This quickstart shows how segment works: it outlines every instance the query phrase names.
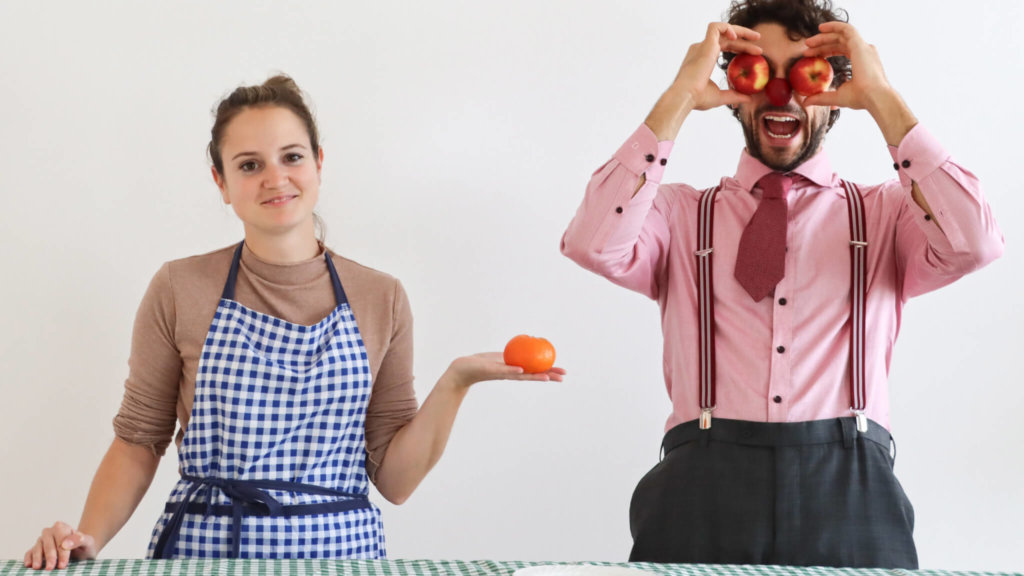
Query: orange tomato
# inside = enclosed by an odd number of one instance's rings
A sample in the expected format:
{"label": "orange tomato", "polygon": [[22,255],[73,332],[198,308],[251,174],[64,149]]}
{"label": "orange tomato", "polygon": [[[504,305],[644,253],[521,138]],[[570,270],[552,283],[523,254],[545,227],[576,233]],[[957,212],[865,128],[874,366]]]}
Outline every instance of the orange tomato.
{"label": "orange tomato", "polygon": [[551,369],[555,361],[555,349],[549,341],[543,338],[532,337],[527,335],[517,335],[509,341],[504,350],[504,362],[509,365],[522,367],[525,373],[533,374],[546,372]]}

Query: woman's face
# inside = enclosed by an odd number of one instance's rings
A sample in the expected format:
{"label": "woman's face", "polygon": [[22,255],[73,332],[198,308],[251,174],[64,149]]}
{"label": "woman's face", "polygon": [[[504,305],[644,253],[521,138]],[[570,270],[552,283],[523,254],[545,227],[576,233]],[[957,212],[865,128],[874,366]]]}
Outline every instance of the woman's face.
{"label": "woman's face", "polygon": [[245,225],[247,235],[253,233],[280,235],[307,227],[312,235],[314,227],[313,211],[317,203],[323,154],[314,155],[307,130],[301,119],[289,109],[275,106],[244,109],[227,125],[220,146],[223,164],[223,175],[212,169],[214,178],[222,194],[224,202],[231,205]]}

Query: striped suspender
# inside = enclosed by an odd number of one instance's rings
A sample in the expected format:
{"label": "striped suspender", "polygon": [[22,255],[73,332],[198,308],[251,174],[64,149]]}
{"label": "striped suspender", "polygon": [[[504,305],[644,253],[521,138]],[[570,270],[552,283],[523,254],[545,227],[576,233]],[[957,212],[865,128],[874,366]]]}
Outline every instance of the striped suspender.
{"label": "striped suspender", "polygon": [[701,412],[700,421],[700,429],[708,429],[711,425],[711,413],[716,406],[715,389],[715,324],[713,302],[712,257],[714,201],[720,187],[715,187],[705,191],[700,198],[696,259],[697,269],[697,285],[699,325],[699,400]]}
{"label": "striped suspender", "polygon": [[866,238],[863,199],[859,190],[854,184],[843,181],[848,205],[850,227],[851,275],[851,305],[850,318],[851,328],[849,374],[851,393],[851,410],[855,415],[859,432],[867,432],[865,378],[865,305],[866,283],[866,256],[868,243]]}
{"label": "striped suspender", "polygon": [[[700,419],[700,428],[705,430],[711,428],[711,412],[716,408],[715,385],[715,332],[712,271],[714,200],[720,188],[716,187],[703,191],[699,206],[696,259],[697,269],[697,290],[699,329],[699,368],[698,395],[701,412]],[[867,432],[865,377],[864,373],[865,361],[865,320],[867,239],[862,195],[854,184],[842,181],[846,193],[850,225],[851,275],[851,316],[850,365],[851,409],[856,417],[857,428],[861,432]]]}

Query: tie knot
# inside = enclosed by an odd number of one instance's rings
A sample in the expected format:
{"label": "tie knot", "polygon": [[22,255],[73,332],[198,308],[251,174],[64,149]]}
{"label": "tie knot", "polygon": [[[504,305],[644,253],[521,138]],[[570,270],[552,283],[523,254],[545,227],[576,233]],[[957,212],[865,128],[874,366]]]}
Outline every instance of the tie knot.
{"label": "tie knot", "polygon": [[763,191],[763,197],[767,199],[772,199],[785,198],[792,185],[792,177],[778,172],[771,172],[760,179],[758,183]]}

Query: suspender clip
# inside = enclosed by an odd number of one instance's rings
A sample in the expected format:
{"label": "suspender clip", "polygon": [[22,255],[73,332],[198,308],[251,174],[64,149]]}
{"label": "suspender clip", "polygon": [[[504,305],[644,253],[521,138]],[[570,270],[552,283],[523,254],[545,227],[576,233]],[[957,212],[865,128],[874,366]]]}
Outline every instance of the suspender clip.
{"label": "suspender clip", "polygon": [[695,255],[699,257],[705,257],[712,253],[713,252],[713,248],[705,248],[707,249],[698,250],[694,252]]}
{"label": "suspender clip", "polygon": [[711,425],[711,414],[714,407],[710,408],[703,408],[701,412],[699,424],[699,428],[702,430],[706,430],[710,429]]}
{"label": "suspender clip", "polygon": [[862,433],[866,433],[868,430],[868,420],[866,415],[863,410],[853,410],[856,420],[857,428],[858,432]]}
{"label": "suspender clip", "polygon": [[856,248],[864,248],[868,246],[868,242],[864,241],[850,240],[850,244]]}

